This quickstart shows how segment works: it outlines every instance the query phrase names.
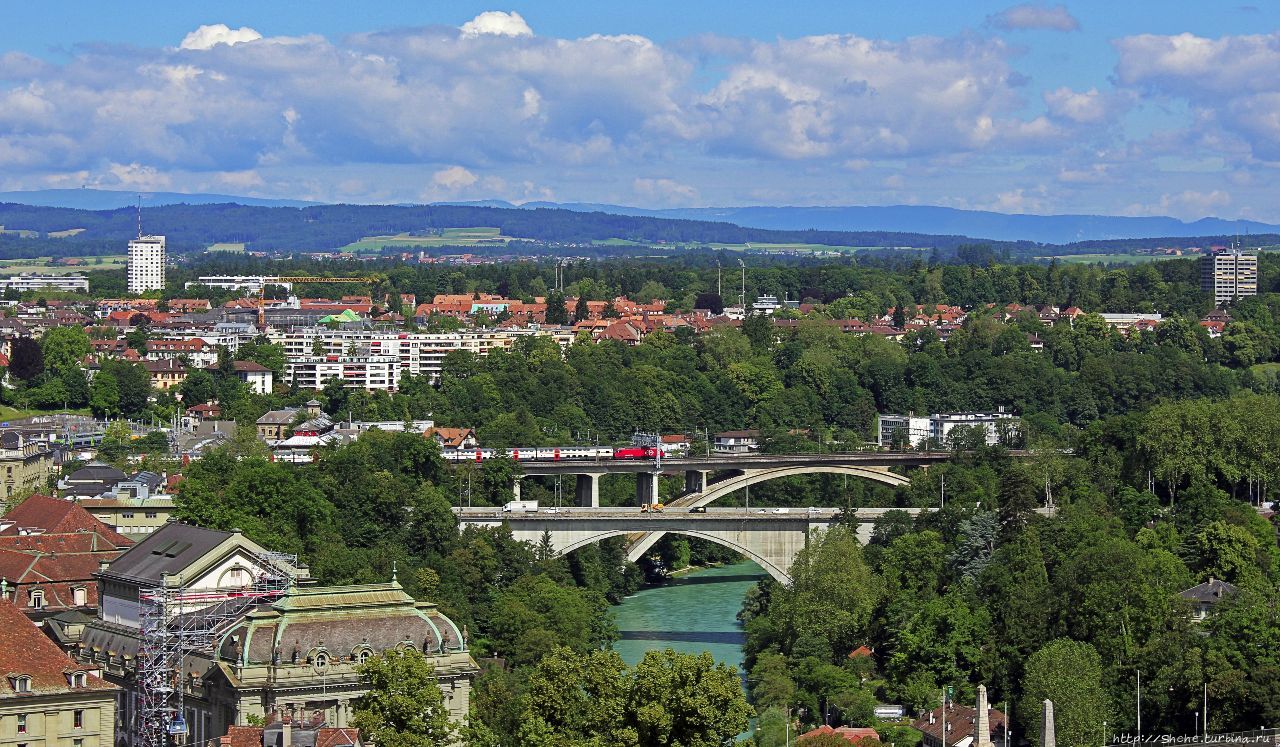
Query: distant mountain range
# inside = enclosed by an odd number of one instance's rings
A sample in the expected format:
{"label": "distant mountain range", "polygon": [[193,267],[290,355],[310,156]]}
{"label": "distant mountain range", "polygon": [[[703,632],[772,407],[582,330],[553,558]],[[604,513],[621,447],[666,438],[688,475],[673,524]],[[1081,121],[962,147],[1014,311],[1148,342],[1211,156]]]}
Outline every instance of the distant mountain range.
{"label": "distant mountain range", "polygon": [[[958,235],[1002,241],[1027,241],[1050,244],[1068,244],[1083,241],[1161,237],[1223,236],[1238,233],[1280,233],[1280,225],[1211,218],[1188,222],[1165,216],[1139,217],[1092,215],[1047,215],[1011,214],[930,206],[869,206],[813,207],[796,206],[768,207],[680,208],[651,210],[604,204],[576,203],[525,203],[522,208],[555,207],[571,210],[664,218],[721,221],[745,227],[780,230],[898,231],[942,235]],[[493,203],[495,207],[512,205]]]}
{"label": "distant mountain range", "polygon": [[91,210],[112,210],[136,205],[141,195],[143,207],[182,204],[196,205],[230,203],[252,206],[279,207],[304,207],[323,203],[281,199],[271,199],[215,194],[195,194],[164,192],[123,191],[84,188],[80,189],[55,189],[24,191],[0,192],[0,203],[14,203],[33,206],[73,208]]}
{"label": "distant mountain range", "polygon": [[[627,216],[724,222],[747,228],[793,231],[811,230],[865,232],[894,232],[969,237],[1001,241],[1027,241],[1049,244],[1162,237],[1228,236],[1239,233],[1280,233],[1280,225],[1208,217],[1191,223],[1163,216],[1141,217],[1093,215],[1045,215],[1011,214],[930,206],[854,206],[832,207],[779,206],[647,209],[611,204],[534,202],[517,205],[501,200],[435,203],[439,204],[524,209],[555,208],[581,212],[598,212]],[[104,210],[134,206],[138,192],[91,189],[52,189],[20,192],[0,192],[0,201],[35,206]],[[249,206],[304,207],[324,204],[297,200],[269,199],[213,194],[190,194],[166,192],[141,193],[144,206],[231,203]]]}

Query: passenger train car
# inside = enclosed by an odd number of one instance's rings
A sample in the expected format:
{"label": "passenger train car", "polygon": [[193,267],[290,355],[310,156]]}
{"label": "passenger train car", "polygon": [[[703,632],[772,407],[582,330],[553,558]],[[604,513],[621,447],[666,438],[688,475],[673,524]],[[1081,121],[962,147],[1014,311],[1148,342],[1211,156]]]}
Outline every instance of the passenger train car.
{"label": "passenger train car", "polygon": [[659,447],[643,446],[609,447],[605,446],[559,446],[557,447],[515,447],[507,449],[478,448],[474,449],[449,449],[442,452],[442,457],[448,462],[480,462],[498,457],[504,454],[515,461],[614,460],[628,460],[653,459],[658,457]]}

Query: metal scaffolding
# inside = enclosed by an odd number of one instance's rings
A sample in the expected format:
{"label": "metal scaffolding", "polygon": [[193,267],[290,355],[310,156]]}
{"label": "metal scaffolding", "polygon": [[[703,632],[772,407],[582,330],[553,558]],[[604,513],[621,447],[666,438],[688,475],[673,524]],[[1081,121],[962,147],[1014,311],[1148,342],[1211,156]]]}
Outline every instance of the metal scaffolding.
{"label": "metal scaffolding", "polygon": [[138,730],[144,747],[166,747],[184,742],[188,729],[184,716],[185,660],[193,654],[214,657],[219,639],[254,605],[281,597],[293,581],[297,563],[296,555],[264,551],[256,556],[257,566],[251,583],[237,587],[194,589],[164,584],[139,590],[140,640],[136,677],[139,694],[137,718]]}

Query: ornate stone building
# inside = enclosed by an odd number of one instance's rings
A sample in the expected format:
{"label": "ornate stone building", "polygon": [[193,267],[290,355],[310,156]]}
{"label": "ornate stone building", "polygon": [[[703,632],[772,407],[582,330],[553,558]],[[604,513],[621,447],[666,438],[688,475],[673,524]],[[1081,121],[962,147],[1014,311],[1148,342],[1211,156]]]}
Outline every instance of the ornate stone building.
{"label": "ornate stone building", "polygon": [[[334,587],[308,586],[306,568],[291,568],[294,581],[281,594],[257,599],[251,594],[253,580],[262,574],[271,554],[239,533],[216,531],[172,522],[148,536],[97,574],[102,602],[97,618],[60,616],[49,619],[50,633],[87,666],[103,669],[107,680],[122,686],[116,744],[127,747],[141,743],[139,684],[136,675],[141,641],[139,591],[160,587],[223,598],[244,591],[244,601],[215,626],[215,648],[186,657],[181,674],[182,714],[188,730],[187,744],[204,743],[228,733],[228,728],[273,713],[305,714],[308,722],[344,728],[349,723],[352,701],[367,692],[355,668],[369,657],[392,649],[412,647],[426,654],[434,666],[451,715],[461,722],[469,709],[471,683],[479,668],[468,653],[464,634],[432,604],[414,601],[393,578],[389,583]],[[197,615],[223,614],[208,606],[192,610]]]}

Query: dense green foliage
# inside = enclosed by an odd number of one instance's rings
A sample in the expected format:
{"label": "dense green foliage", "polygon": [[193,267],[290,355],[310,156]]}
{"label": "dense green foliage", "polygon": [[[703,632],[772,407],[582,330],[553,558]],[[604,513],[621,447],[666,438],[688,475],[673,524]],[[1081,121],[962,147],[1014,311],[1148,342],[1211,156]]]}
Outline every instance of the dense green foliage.
{"label": "dense green foliage", "polygon": [[451,743],[458,726],[450,721],[441,690],[436,682],[431,664],[421,652],[411,648],[391,651],[371,658],[359,666],[359,673],[369,688],[369,692],[354,702],[353,726],[361,730],[363,738],[386,747],[439,747]]}
{"label": "dense green foliage", "polygon": [[[797,560],[792,586],[764,582],[747,597],[741,616],[747,627],[751,693],[757,709],[796,707],[810,724],[826,711],[861,726],[872,722],[861,701],[901,702],[911,710],[936,705],[942,686],[955,686],[960,702],[972,702],[977,684],[989,686],[993,703],[1013,702],[1018,734],[1038,731],[1039,702],[1048,697],[1057,703],[1059,744],[1097,744],[1104,719],[1114,733],[1135,729],[1134,696],[1138,669],[1142,671],[1144,733],[1189,733],[1207,682],[1212,731],[1252,728],[1280,717],[1273,698],[1265,694],[1277,665],[1267,641],[1280,634],[1280,624],[1264,600],[1276,598],[1280,567],[1275,528],[1247,503],[1228,494],[1249,455],[1223,456],[1224,467],[1172,477],[1161,498],[1136,488],[1165,455],[1143,449],[1140,437],[1173,416],[1169,411],[1100,419],[1073,438],[1074,456],[1047,449],[1030,459],[1012,460],[1000,448],[984,449],[918,476],[892,499],[896,505],[936,505],[943,476],[947,486],[947,508],[912,520],[905,515],[886,517],[865,549],[835,528]],[[1279,425],[1276,397],[1251,395],[1215,402],[1199,400],[1162,406],[1186,418],[1206,407],[1216,407],[1225,432],[1236,426],[1225,413],[1246,413],[1259,434]],[[1203,622],[1192,622],[1192,608],[1178,593],[1211,577],[1225,580],[1243,589]],[[1052,495],[1056,509],[1051,517],[1033,512]],[[875,650],[874,657],[849,657],[862,644]],[[824,614],[813,620],[815,604]]]}
{"label": "dense green foliage", "polygon": [[673,747],[719,747],[747,728],[750,709],[742,692],[736,672],[732,668],[716,664],[710,654],[692,655],[670,651],[650,651],[635,667],[627,667],[614,651],[594,651],[580,655],[567,648],[554,648],[530,673],[523,697],[518,702],[517,732],[501,734],[482,724],[471,744],[488,745],[520,744],[529,747],[639,747],[658,744]]}

